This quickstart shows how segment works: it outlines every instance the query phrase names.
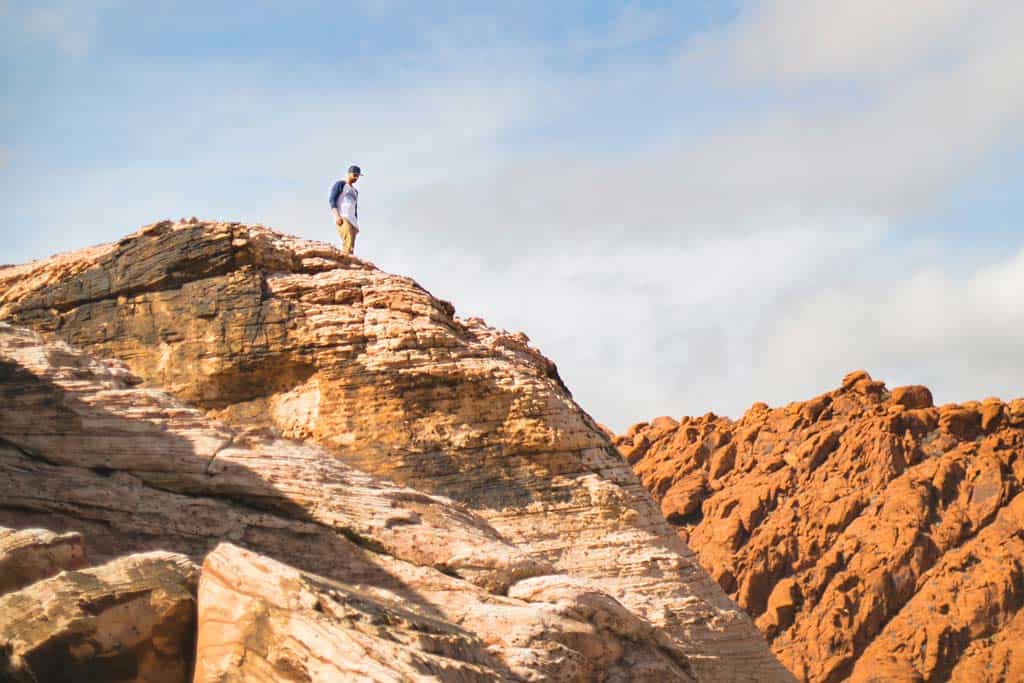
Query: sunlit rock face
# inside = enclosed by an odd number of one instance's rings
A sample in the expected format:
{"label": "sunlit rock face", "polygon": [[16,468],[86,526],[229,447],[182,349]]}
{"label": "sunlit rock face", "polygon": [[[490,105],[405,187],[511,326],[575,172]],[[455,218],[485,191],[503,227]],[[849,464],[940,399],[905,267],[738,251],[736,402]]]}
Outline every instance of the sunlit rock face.
{"label": "sunlit rock face", "polygon": [[[617,648],[614,628],[596,640],[533,648],[536,634],[486,642],[509,671],[549,675],[562,648],[576,653],[582,677],[599,661],[601,676],[630,667],[654,676],[743,681],[790,680],[748,618],[702,570],[604,433],[574,402],[552,363],[529,345],[525,336],[491,329],[479,320],[455,318],[454,309],[407,278],[390,275],[324,244],[291,238],[258,226],[190,221],[154,224],[116,243],[0,270],[0,319],[10,322],[6,375],[23,382],[23,372],[44,380],[38,404],[64,406],[50,413],[58,438],[43,458],[47,438],[14,417],[0,427],[16,470],[32,469],[33,487],[58,477],[80,477],[81,491],[103,479],[122,530],[103,519],[92,500],[4,512],[18,524],[84,532],[107,555],[152,548],[174,549],[200,561],[222,540],[326,580],[356,583],[352,576],[402,576],[409,567],[457,583],[466,603],[487,605],[497,597],[531,603],[516,594],[521,583],[559,575],[576,591],[549,589],[560,597],[536,600],[584,611],[616,605],[651,630],[648,645]],[[31,351],[43,341],[22,338],[25,327],[43,335],[48,351]],[[549,653],[535,662],[511,652],[531,648]],[[91,373],[101,389],[84,389],[77,374]],[[159,454],[139,446],[163,438]],[[78,429],[93,429],[93,439],[73,439]],[[357,568],[335,560],[340,556],[361,558]],[[130,492],[141,485],[146,503]],[[648,633],[634,623],[623,630]]]}
{"label": "sunlit rock face", "polygon": [[709,573],[756,621],[777,655],[802,681],[918,681],[922,680],[1001,681],[1024,680],[1024,398],[1006,402],[996,399],[934,407],[931,392],[924,386],[887,387],[861,370],[847,375],[839,388],[809,400],[773,409],[758,403],[736,421],[709,414],[680,420],[664,417],[633,427],[615,442]]}

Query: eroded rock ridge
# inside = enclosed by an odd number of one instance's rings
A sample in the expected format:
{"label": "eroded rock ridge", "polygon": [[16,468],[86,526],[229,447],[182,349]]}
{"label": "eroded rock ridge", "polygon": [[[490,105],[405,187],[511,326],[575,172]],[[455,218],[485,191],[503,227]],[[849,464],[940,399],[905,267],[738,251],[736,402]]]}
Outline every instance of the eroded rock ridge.
{"label": "eroded rock ridge", "polygon": [[861,370],[845,377],[840,387],[810,400],[776,408],[757,403],[737,421],[715,416],[663,418],[634,426],[616,442],[670,520],[697,553],[701,563],[754,619],[782,661],[803,681],[1024,681],[1024,399],[984,401],[934,406],[931,392],[924,386],[887,387]]}

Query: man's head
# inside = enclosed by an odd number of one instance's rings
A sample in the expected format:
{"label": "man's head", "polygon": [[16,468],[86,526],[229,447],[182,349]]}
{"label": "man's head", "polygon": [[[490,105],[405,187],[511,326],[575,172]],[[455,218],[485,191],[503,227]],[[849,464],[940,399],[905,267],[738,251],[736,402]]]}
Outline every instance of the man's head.
{"label": "man's head", "polygon": [[358,180],[361,175],[361,170],[359,166],[353,165],[348,168],[347,177],[347,182],[353,184],[358,181]]}

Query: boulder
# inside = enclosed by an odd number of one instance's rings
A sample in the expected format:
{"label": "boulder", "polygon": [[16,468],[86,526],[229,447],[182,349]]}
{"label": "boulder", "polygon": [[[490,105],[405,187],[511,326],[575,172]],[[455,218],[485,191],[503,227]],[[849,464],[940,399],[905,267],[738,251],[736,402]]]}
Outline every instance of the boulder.
{"label": "boulder", "polygon": [[0,527],[0,596],[49,577],[65,569],[78,569],[85,566],[85,553],[81,536],[76,533],[56,534],[48,530],[32,528],[17,530]]}
{"label": "boulder", "polygon": [[190,680],[194,644],[197,568],[183,555],[159,551],[124,557],[92,569],[66,571],[0,598],[0,679],[29,683],[45,681],[143,681],[154,683],[185,683]]}

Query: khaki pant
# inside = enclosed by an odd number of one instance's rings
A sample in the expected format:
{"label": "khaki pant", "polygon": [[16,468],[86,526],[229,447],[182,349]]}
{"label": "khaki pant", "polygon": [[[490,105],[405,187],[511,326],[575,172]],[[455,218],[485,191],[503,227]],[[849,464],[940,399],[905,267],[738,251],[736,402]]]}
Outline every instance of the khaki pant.
{"label": "khaki pant", "polygon": [[342,217],[342,223],[337,226],[338,233],[342,241],[343,249],[343,253],[349,255],[353,254],[355,241],[359,230],[356,226],[352,225],[348,219]]}

